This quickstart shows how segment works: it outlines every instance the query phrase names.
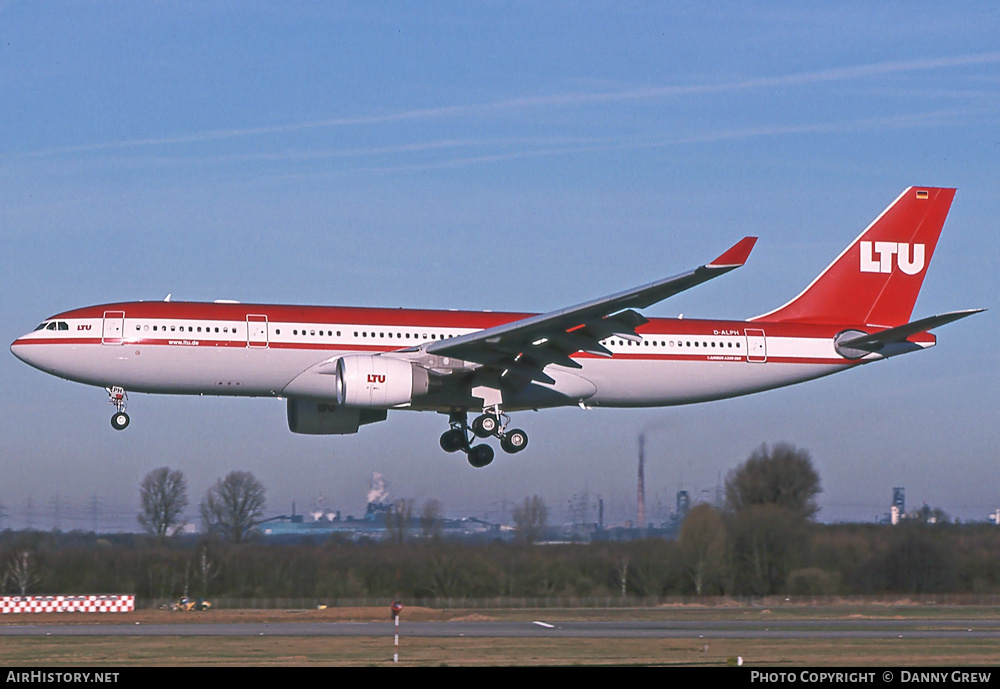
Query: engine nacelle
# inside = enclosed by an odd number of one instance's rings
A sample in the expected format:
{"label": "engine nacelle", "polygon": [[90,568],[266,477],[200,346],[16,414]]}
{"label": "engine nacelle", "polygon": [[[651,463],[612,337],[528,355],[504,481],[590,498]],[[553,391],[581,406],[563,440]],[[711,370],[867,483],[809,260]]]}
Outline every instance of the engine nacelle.
{"label": "engine nacelle", "polygon": [[338,404],[350,407],[365,407],[388,408],[409,403],[416,397],[426,394],[429,388],[429,376],[428,371],[407,361],[390,357],[369,355],[348,355],[337,360],[336,387],[336,397]]}
{"label": "engine nacelle", "polygon": [[287,402],[287,416],[289,430],[295,433],[316,435],[339,434],[356,434],[361,425],[383,421],[388,417],[386,410],[341,407],[333,403],[289,398]]}

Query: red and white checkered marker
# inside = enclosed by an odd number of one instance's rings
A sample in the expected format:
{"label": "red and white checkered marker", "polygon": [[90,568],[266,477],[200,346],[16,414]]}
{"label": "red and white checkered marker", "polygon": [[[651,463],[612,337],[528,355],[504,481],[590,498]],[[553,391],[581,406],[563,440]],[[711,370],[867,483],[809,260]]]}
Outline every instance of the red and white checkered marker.
{"label": "red and white checkered marker", "polygon": [[0,614],[64,612],[96,612],[100,613],[131,612],[135,610],[135,595],[78,595],[76,596],[0,596]]}

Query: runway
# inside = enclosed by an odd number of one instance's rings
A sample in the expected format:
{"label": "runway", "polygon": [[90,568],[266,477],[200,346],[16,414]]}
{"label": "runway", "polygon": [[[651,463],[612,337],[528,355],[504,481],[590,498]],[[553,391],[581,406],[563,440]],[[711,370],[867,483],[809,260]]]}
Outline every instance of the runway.
{"label": "runway", "polygon": [[[489,621],[464,622],[460,621],[401,623],[399,632],[405,636],[434,638],[472,637],[487,638],[600,638],[811,639],[1000,639],[1000,620],[886,620],[882,619],[763,621],[665,621],[562,622],[540,619],[533,622]],[[133,637],[198,637],[385,637],[395,633],[392,622],[364,622],[212,623],[208,622],[164,624],[32,624],[26,619],[25,624],[9,623],[0,625],[0,636],[92,637],[96,636]]]}

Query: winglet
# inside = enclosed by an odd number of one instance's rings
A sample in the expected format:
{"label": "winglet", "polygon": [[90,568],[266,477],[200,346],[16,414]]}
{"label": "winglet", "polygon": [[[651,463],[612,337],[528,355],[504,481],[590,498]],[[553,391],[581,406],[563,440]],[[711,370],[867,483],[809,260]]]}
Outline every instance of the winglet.
{"label": "winglet", "polygon": [[742,266],[746,261],[754,246],[758,237],[747,236],[734,245],[717,258],[709,263],[706,267],[713,268],[725,268]]}

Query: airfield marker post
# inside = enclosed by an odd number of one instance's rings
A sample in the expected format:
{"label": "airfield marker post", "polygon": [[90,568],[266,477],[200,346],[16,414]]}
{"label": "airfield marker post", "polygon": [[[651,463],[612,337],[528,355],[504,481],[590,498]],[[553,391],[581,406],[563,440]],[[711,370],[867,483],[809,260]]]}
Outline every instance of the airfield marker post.
{"label": "airfield marker post", "polygon": [[391,605],[392,616],[394,620],[394,650],[393,661],[394,663],[398,662],[399,632],[399,619],[402,606],[401,602],[396,598]]}

